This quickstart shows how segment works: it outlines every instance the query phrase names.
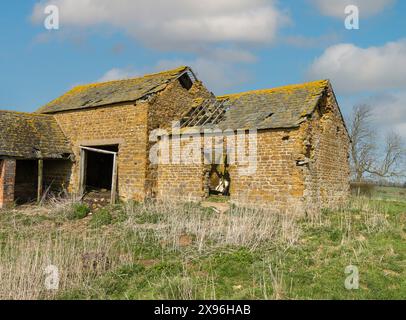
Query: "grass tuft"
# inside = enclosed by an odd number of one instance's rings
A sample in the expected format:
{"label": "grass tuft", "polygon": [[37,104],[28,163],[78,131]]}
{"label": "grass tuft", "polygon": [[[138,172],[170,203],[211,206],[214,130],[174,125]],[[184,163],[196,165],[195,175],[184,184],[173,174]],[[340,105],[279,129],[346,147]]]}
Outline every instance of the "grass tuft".
{"label": "grass tuft", "polygon": [[83,219],[88,216],[89,212],[90,214],[90,209],[88,205],[83,203],[74,203],[67,214],[68,221],[69,220],[78,220]]}
{"label": "grass tuft", "polygon": [[91,218],[90,225],[94,228],[98,228],[104,226],[110,225],[113,221],[113,217],[109,209],[107,208],[102,208],[104,209],[100,209],[93,214]]}

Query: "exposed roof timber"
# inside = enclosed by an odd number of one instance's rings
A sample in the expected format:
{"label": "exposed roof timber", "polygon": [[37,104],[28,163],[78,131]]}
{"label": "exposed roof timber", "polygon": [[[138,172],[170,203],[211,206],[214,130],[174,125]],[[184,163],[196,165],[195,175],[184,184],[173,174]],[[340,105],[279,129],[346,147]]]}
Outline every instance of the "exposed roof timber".
{"label": "exposed roof timber", "polygon": [[277,88],[252,91],[222,96],[215,99],[209,99],[205,101],[199,101],[199,106],[195,107],[194,111],[181,121],[183,127],[191,126],[214,127],[218,127],[221,129],[260,129],[283,128],[291,128],[298,127],[309,115],[313,113],[321,98],[326,92],[330,85],[328,80],[323,80],[306,83],[286,86]]}

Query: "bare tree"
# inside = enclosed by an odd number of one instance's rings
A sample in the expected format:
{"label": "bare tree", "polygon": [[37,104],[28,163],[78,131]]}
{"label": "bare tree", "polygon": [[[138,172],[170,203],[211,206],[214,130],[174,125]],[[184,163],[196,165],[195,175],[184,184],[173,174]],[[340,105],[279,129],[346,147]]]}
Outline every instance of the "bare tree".
{"label": "bare tree", "polygon": [[350,137],[352,142],[351,147],[351,164],[353,173],[356,181],[360,182],[367,171],[372,167],[375,156],[376,147],[375,142],[375,135],[371,125],[372,117],[372,113],[371,108],[367,105],[354,106],[349,125],[349,129]]}
{"label": "bare tree", "polygon": [[402,139],[400,135],[394,131],[387,134],[385,141],[384,151],[384,155],[380,162],[379,162],[370,168],[368,168],[367,172],[376,176],[384,178],[399,177],[404,176],[404,171],[401,165],[404,159],[405,154],[405,150],[403,147]]}
{"label": "bare tree", "polygon": [[354,106],[352,115],[349,124],[349,131],[352,142],[351,149],[351,160],[352,170],[356,181],[361,182],[365,174],[369,174],[381,178],[386,178],[399,177],[405,174],[401,167],[405,155],[405,149],[400,135],[395,132],[391,132],[387,134],[383,148],[381,149],[377,147],[377,137],[372,122],[372,110],[370,106],[366,105]]}

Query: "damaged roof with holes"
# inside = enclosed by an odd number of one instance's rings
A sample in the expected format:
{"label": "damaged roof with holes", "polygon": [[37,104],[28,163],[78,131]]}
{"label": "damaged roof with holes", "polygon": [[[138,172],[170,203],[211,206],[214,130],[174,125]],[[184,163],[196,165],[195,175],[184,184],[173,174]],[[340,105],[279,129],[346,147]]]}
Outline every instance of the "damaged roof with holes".
{"label": "damaged roof with holes", "polygon": [[74,110],[94,107],[98,107],[117,103],[137,101],[157,92],[164,90],[168,84],[174,80],[179,78],[186,73],[192,78],[194,77],[193,73],[189,67],[184,66],[172,70],[143,76],[131,79],[113,81],[84,85],[78,86],[69,91],[62,96],[54,100],[37,110],[37,113],[55,113],[63,111]]}
{"label": "damaged roof with holes", "polygon": [[327,79],[318,81],[275,88],[271,89],[259,90],[222,96],[210,101],[197,100],[195,104],[181,122],[181,127],[204,127],[206,128],[217,127],[221,129],[256,129],[289,128],[297,127],[305,120],[308,115],[312,114],[326,89],[330,85]]}
{"label": "damaged roof with holes", "polygon": [[53,116],[7,111],[0,111],[0,156],[4,156],[28,159],[45,158],[45,159],[62,158],[72,153],[69,144],[57,122]]}

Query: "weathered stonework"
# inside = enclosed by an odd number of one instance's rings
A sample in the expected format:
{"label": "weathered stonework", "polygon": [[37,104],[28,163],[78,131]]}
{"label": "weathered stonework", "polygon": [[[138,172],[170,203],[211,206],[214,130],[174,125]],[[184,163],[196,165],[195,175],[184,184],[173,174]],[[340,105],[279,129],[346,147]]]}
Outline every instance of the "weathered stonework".
{"label": "weathered stonework", "polygon": [[79,180],[80,146],[87,146],[110,145],[119,144],[118,169],[118,193],[124,199],[144,200],[144,182],[146,174],[146,154],[145,152],[147,144],[147,116],[148,102],[136,104],[124,104],[99,108],[77,110],[59,113],[55,114],[55,117],[63,131],[71,142],[75,158],[70,179],[68,188],[69,192],[75,193],[79,192]]}
{"label": "weathered stonework", "polygon": [[[229,166],[230,179],[231,183],[230,190],[230,201],[238,205],[247,206],[265,207],[280,211],[301,209],[303,204],[304,182],[302,169],[296,165],[298,146],[301,141],[297,130],[262,130],[257,133],[257,155],[255,173],[249,174],[243,169],[248,167],[247,163],[238,163],[237,153],[235,163]],[[171,160],[170,164],[160,164],[158,170],[159,174],[158,185],[158,198],[185,201],[199,201],[208,196],[209,173],[211,166],[203,163],[198,164],[174,164]],[[180,144],[182,149],[188,142],[193,144],[193,140],[188,141],[184,139]],[[229,137],[223,141],[225,155]],[[248,136],[245,137],[246,145],[245,149],[248,154]],[[204,145],[202,136],[197,149]],[[178,145],[172,138],[170,145]],[[203,157],[203,149],[200,156]]]}
{"label": "weathered stonework", "polygon": [[[179,121],[189,110],[195,98],[207,98],[211,96],[211,94],[199,81],[195,82],[189,90],[185,90],[178,81],[176,81],[170,85],[150,103],[148,110],[148,138],[152,131],[160,128],[169,131],[173,121]],[[157,191],[158,175],[158,166],[149,160],[150,148],[157,142],[149,141],[148,146],[146,150],[148,167],[145,185],[146,195],[152,198],[156,197],[158,190]]]}
{"label": "weathered stonework", "polygon": [[302,125],[303,147],[302,153],[309,157],[309,163],[304,167],[306,208],[309,210],[317,210],[321,208],[336,208],[346,202],[349,196],[349,178],[350,174],[349,157],[349,152],[350,140],[343,120],[331,87],[329,87],[326,94],[323,98],[318,107],[309,120]]}
{"label": "weathered stonework", "polygon": [[[333,93],[330,87],[320,101],[315,112],[297,128],[258,130],[257,135],[257,163],[256,171],[252,174],[241,174],[240,169],[247,166],[237,162],[229,166],[230,182],[230,201],[238,205],[245,206],[266,207],[279,212],[294,213],[301,213],[310,212],[324,208],[332,208],[342,205],[349,197],[349,171],[348,150],[350,142],[344,123]],[[182,201],[199,201],[208,196],[208,174],[210,166],[199,164],[194,165],[176,164],[159,164],[158,173],[158,187],[157,198],[162,199],[174,199]],[[226,138],[223,146],[226,150]],[[171,138],[170,146],[175,139]],[[186,142],[179,144],[184,147]],[[200,147],[204,145],[200,140]]]}
{"label": "weathered stonework", "polygon": [[[181,137],[170,138],[169,145],[169,151],[170,155],[168,164],[159,164],[158,169],[157,193],[156,197],[161,200],[182,201],[202,201],[208,194],[206,179],[205,181],[207,169],[203,162],[203,153],[201,149],[202,144],[200,135],[192,135],[188,137],[179,138]],[[191,163],[189,158],[187,158],[185,153],[182,153],[186,145],[195,146],[196,150],[196,163]]]}
{"label": "weathered stonework", "polygon": [[198,82],[188,91],[176,81],[165,89],[148,100],[132,104],[119,104],[96,108],[84,109],[61,112],[54,115],[62,130],[71,143],[75,157],[75,161],[72,168],[72,173],[68,183],[68,190],[75,193],[79,191],[79,182],[80,146],[119,145],[118,160],[118,191],[119,197],[125,200],[131,199],[141,201],[155,193],[154,188],[156,184],[156,168],[149,163],[149,150],[152,144],[149,140],[149,136],[152,130],[162,127],[172,120],[179,119],[199,93],[208,94],[207,90]]}
{"label": "weathered stonework", "polygon": [[253,174],[243,175],[239,174],[240,164],[230,166],[231,182],[230,195],[231,201],[238,205],[247,206],[257,206],[267,207],[276,211],[296,211],[302,209],[302,199],[304,190],[303,175],[301,168],[297,166],[296,159],[298,158],[297,147],[300,137],[297,129],[290,130],[264,130],[258,131],[257,138],[257,166],[256,170]]}
{"label": "weathered stonework", "polygon": [[[271,89],[259,90],[217,97],[207,90],[188,67],[181,67],[176,69],[132,79],[78,86],[41,108],[34,114],[0,111],[0,156],[4,158],[0,163],[0,207],[14,202],[16,193],[24,196],[26,191],[35,196],[38,183],[38,159],[43,161],[43,187],[56,192],[66,189],[72,193],[80,193],[80,174],[85,172],[86,166],[93,164],[93,172],[87,171],[90,178],[105,173],[98,189],[108,188],[111,181],[106,172],[113,167],[111,158],[100,158],[82,163],[80,147],[113,148],[117,153],[117,194],[121,199],[142,201],[149,198],[189,201],[199,201],[207,197],[215,182],[211,180],[215,167],[202,161],[208,156],[200,133],[205,129],[232,130],[233,134],[226,138],[221,136],[226,154],[227,142],[238,130],[247,133],[250,128],[257,130],[255,158],[251,158],[251,163],[256,160],[255,170],[250,173],[243,173],[248,164],[239,162],[231,162],[228,167],[230,201],[241,206],[267,207],[285,213],[308,212],[326,207],[336,207],[345,202],[349,194],[349,170],[348,151],[350,143],[346,127],[329,81],[323,80]],[[170,158],[169,163],[155,164],[149,159],[158,143],[162,145],[167,139],[171,139],[169,152],[181,154],[178,160]],[[172,121],[180,121],[183,133],[192,127],[198,127],[199,131],[192,136],[179,138],[171,130]],[[196,162],[185,162],[183,148],[190,144],[191,138],[196,151]],[[16,159],[33,161],[18,171],[16,184]],[[166,133],[159,140],[151,139],[156,128]],[[246,138],[246,151],[249,144]]]}

